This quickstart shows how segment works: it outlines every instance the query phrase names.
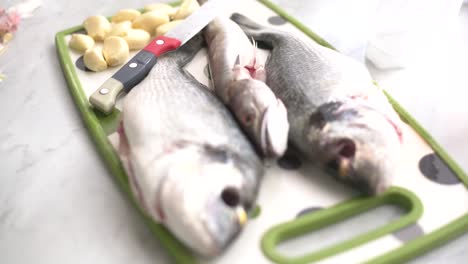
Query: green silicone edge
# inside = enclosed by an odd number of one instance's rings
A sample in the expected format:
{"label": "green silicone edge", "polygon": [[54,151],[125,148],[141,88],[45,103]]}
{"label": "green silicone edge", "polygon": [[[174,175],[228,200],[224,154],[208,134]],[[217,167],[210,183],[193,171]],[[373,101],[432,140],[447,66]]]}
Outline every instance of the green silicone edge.
{"label": "green silicone edge", "polygon": [[118,157],[113,148],[107,139],[107,134],[96,115],[90,106],[81,85],[68,52],[67,46],[65,42],[65,36],[76,31],[83,29],[81,25],[57,33],[55,39],[56,46],[60,62],[71,93],[84,121],[102,157],[113,176],[117,179],[120,186],[130,198],[134,205],[143,216],[147,225],[154,234],[161,242],[164,247],[177,263],[197,263],[192,254],[162,226],[156,224],[143,212],[134,199],[129,186],[126,174]]}
{"label": "green silicone edge", "polygon": [[294,17],[290,15],[280,7],[272,2],[268,0],[257,0],[276,13],[288,21],[316,42],[321,45],[329,48],[334,50],[338,50],[337,49],[324,39],[318,35]]}
{"label": "green silicone edge", "polygon": [[[135,202],[130,192],[126,176],[118,158],[113,149],[107,141],[107,133],[111,130],[104,124],[105,130],[101,127],[100,121],[89,107],[87,101],[82,91],[81,86],[69,56],[64,39],[65,35],[83,29],[80,25],[57,33],[56,38],[57,49],[64,72],[71,92],[96,145],[112,174],[117,178],[119,183],[124,190],[131,198],[133,202],[145,218],[145,220],[152,231],[162,243],[163,245],[174,258],[177,263],[196,263],[196,261],[187,249],[171,236],[166,229],[156,224],[144,214]],[[370,261],[369,263],[391,263],[408,260],[450,240],[468,231],[468,214],[463,216],[443,227],[431,233],[405,244],[405,246],[385,254]],[[399,113],[426,141],[434,150],[448,165],[464,183],[468,188],[468,178],[464,172],[436,142],[391,96],[386,93],[390,101]],[[283,17],[321,45],[334,49],[334,47],[316,34],[296,19],[289,15],[276,5],[267,0],[257,0]],[[178,3],[172,3],[174,6]],[[115,127],[114,123],[111,127]]]}
{"label": "green silicone edge", "polygon": [[387,91],[383,90],[389,101],[392,105],[397,111],[400,116],[404,119],[406,123],[414,129],[426,142],[434,151],[449,167],[460,179],[468,189],[468,175],[464,171],[451,157],[442,147],[422,126],[414,117],[410,114],[392,97],[391,97]]}
{"label": "green silicone edge", "polygon": [[[458,237],[468,232],[468,213],[441,227],[430,233],[406,243],[402,246],[398,248],[368,261],[367,263],[380,263],[384,264],[399,263],[412,259],[432,249]],[[399,114],[427,143],[434,151],[449,167],[460,179],[468,189],[468,176],[463,170],[450,156],[418,122],[392,97],[384,90],[384,92],[392,105]],[[303,24],[287,13],[280,7],[268,0],[257,0],[287,20],[308,36],[321,45],[337,50],[332,45],[324,40]],[[264,254],[270,254],[271,252],[264,252]]]}
{"label": "green silicone edge", "polygon": [[[411,191],[398,187],[392,187],[383,195],[376,197],[361,197],[355,198],[327,209],[322,210],[301,217],[291,221],[280,224],[268,230],[261,242],[262,249],[266,256],[272,261],[282,264],[301,264],[314,262],[337,254],[343,252],[390,233],[416,222],[423,213],[423,207],[421,201]],[[385,204],[392,204],[397,205],[405,209],[407,213],[401,217],[383,226],[367,232],[350,239],[311,253],[302,256],[292,257],[283,255],[276,250],[276,246],[280,243],[287,240],[335,223],[369,210]]]}
{"label": "green silicone edge", "polygon": [[[460,217],[424,236],[415,239],[406,243],[400,247],[368,261],[366,263],[386,264],[401,263],[408,261],[433,249],[453,240],[462,235],[468,232],[468,214],[465,214]],[[385,91],[384,91],[392,105],[405,120],[431,147],[434,151],[450,168],[460,179],[468,189],[468,176],[463,170],[421,125],[394,99]]]}
{"label": "green silicone edge", "polygon": [[93,111],[95,114],[106,135],[108,135],[116,131],[117,131],[118,126],[120,121],[120,112],[119,110],[115,108],[110,114],[104,114],[98,111]]}

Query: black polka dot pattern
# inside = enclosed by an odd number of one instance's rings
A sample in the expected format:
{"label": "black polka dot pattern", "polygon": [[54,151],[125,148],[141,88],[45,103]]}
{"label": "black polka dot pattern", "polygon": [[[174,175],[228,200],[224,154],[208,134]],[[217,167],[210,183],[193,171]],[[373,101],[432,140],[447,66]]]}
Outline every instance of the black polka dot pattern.
{"label": "black polka dot pattern", "polygon": [[273,25],[282,25],[286,24],[287,21],[283,18],[280,16],[272,16],[268,18],[268,22]]}
{"label": "black polka dot pattern", "polygon": [[204,68],[204,69],[203,71],[205,76],[210,80],[211,80],[211,76],[209,68],[209,64],[207,64]]}
{"label": "black polka dot pattern", "polygon": [[393,235],[399,240],[404,243],[408,242],[416,238],[424,235],[424,231],[420,225],[416,223],[403,228],[394,232]]}
{"label": "black polka dot pattern", "polygon": [[322,207],[310,207],[305,209],[304,209],[299,212],[296,216],[296,218],[298,218],[307,214],[309,214],[317,211],[323,209]]}
{"label": "black polka dot pattern", "polygon": [[451,185],[460,183],[460,180],[446,164],[442,161],[438,155],[432,153],[425,156],[420,160],[419,164],[419,168],[423,175],[428,179],[434,182],[445,185]]}
{"label": "black polka dot pattern", "polygon": [[302,164],[302,162],[299,158],[297,154],[293,152],[288,149],[284,155],[277,161],[278,166],[281,168],[288,170],[296,170],[300,168]]}
{"label": "black polka dot pattern", "polygon": [[88,72],[92,70],[87,69],[84,63],[83,56],[81,56],[76,60],[75,65],[76,67],[81,70],[84,71]]}

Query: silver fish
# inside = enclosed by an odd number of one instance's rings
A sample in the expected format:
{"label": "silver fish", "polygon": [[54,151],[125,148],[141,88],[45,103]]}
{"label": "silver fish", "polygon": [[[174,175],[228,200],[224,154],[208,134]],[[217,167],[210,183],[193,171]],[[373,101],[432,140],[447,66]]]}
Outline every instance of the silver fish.
{"label": "silver fish", "polygon": [[274,92],[285,104],[288,110],[288,118],[291,126],[289,137],[294,146],[307,157],[323,166],[338,179],[356,187],[368,194],[380,194],[390,186],[399,154],[402,137],[401,121],[381,90],[374,85],[371,76],[363,65],[344,55],[294,34],[262,26],[239,14],[233,14],[231,18],[240,25],[249,36],[271,47],[271,52],[266,63],[267,83]]}
{"label": "silver fish", "polygon": [[274,158],[282,156],[287,146],[287,140],[289,127],[286,108],[265,83],[265,72],[263,65],[259,64],[256,58],[256,48],[239,27],[227,17],[219,17],[214,20],[203,30],[207,43],[211,73],[216,93],[235,115],[242,128],[265,156]]}
{"label": "silver fish", "polygon": [[147,77],[125,97],[123,107],[119,153],[129,175],[129,181],[134,195],[144,211],[154,220],[163,224],[181,241],[187,246],[203,256],[214,256],[220,254],[240,232],[247,219],[247,215],[254,205],[260,182],[264,172],[263,164],[257,155],[253,147],[240,129],[228,109],[205,86],[201,84],[183,68],[201,47],[202,39],[200,34],[176,51],[161,57]]}

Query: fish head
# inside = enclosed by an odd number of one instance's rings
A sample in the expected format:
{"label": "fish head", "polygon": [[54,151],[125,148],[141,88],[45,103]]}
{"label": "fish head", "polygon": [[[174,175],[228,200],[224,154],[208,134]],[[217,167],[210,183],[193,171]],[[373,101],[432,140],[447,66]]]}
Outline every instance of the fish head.
{"label": "fish head", "polygon": [[341,106],[327,113],[327,109],[322,109],[311,117],[312,125],[309,132],[309,140],[316,141],[313,145],[317,146],[321,154],[320,159],[328,171],[340,181],[344,182],[358,189],[366,194],[375,195],[383,193],[391,184],[398,157],[398,150],[401,143],[394,127],[384,115],[372,109],[355,106],[348,108]]}
{"label": "fish head", "polygon": [[241,167],[238,162],[238,158],[225,149],[206,146],[188,146],[168,156],[163,169],[159,168],[159,172],[165,173],[163,180],[160,184],[156,202],[160,208],[158,211],[162,214],[163,223],[180,241],[200,255],[206,257],[212,257],[220,254],[238,235],[247,221],[247,215],[253,206],[258,188],[258,173]]}
{"label": "fish head", "polygon": [[282,101],[278,99],[267,85],[263,82],[255,79],[248,78],[230,82],[229,101],[231,109],[234,113],[238,121],[246,133],[255,143],[260,149],[263,154],[268,157],[278,157],[282,156],[286,149],[289,129],[289,125],[287,115],[287,111]]}

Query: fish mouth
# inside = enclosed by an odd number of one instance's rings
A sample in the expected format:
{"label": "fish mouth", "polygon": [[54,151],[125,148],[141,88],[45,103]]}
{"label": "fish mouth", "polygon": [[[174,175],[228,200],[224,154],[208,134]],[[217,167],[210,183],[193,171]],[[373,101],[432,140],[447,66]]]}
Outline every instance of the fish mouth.
{"label": "fish mouth", "polygon": [[268,157],[277,158],[282,156],[286,150],[287,146],[288,135],[289,129],[289,125],[287,117],[287,111],[284,105],[281,100],[277,99],[275,103],[268,106],[265,110],[263,116],[261,120],[260,131],[259,138],[260,136],[260,146],[262,151],[264,155]]}
{"label": "fish mouth", "polygon": [[357,173],[354,168],[353,163],[355,157],[356,151],[356,145],[353,140],[346,138],[341,138],[330,143],[326,145],[326,149],[328,153],[328,157],[326,163],[326,167],[335,179],[348,184],[357,189],[367,194],[369,193],[372,188],[367,180],[361,178]]}
{"label": "fish mouth", "polygon": [[366,195],[375,195],[380,193],[380,190],[378,190],[367,180],[363,178],[358,176],[355,171],[350,160],[348,159],[343,159],[337,158],[330,161],[326,164],[327,168],[335,179],[352,187],[358,190]]}
{"label": "fish mouth", "polygon": [[[234,225],[236,230],[232,231],[224,230],[224,234],[220,236],[212,237],[212,244],[208,247],[204,253],[204,257],[214,257],[218,256],[228,248],[232,243],[240,234],[242,230],[248,221],[248,216],[246,211],[243,207],[239,206],[233,210],[233,215],[231,220],[233,225]],[[208,231],[214,231],[209,229],[208,229]]]}
{"label": "fish mouth", "polygon": [[355,156],[356,152],[356,144],[350,139],[343,138],[336,141],[328,146],[330,152],[326,163],[326,167],[334,177],[334,178],[351,186],[367,195],[378,195],[384,192],[389,187],[389,183],[385,179],[385,177],[380,177],[380,175],[375,175],[370,173],[371,167],[367,168],[368,172],[354,167]]}
{"label": "fish mouth", "polygon": [[215,203],[210,204],[208,209],[214,217],[209,218],[212,220],[204,222],[204,230],[210,236],[209,243],[205,244],[204,253],[204,257],[214,257],[220,255],[238,236],[248,221],[248,216],[247,211],[241,201],[240,191],[237,187],[227,186],[221,193],[219,199],[217,199]]}

